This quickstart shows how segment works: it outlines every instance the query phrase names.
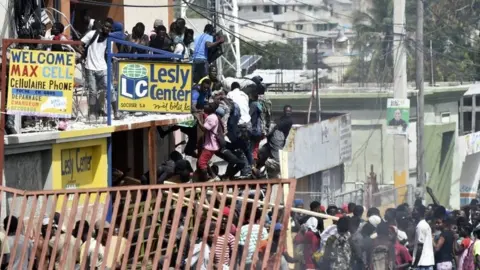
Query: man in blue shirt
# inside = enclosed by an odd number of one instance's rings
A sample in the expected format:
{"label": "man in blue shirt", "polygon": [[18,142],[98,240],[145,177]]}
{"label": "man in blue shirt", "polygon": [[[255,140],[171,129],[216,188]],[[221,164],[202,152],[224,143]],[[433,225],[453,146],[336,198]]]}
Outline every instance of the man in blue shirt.
{"label": "man in blue shirt", "polygon": [[203,107],[208,103],[211,96],[211,90],[210,86],[211,84],[211,80],[209,79],[204,79],[201,84],[195,85],[192,89],[192,104],[191,106],[192,112],[196,112],[198,110],[203,110]]}
{"label": "man in blue shirt", "polygon": [[223,43],[224,41],[223,37],[218,38],[214,43],[214,38],[213,36],[214,32],[214,28],[212,24],[207,24],[204,29],[204,33],[197,37],[194,42],[193,63],[193,83],[199,82],[199,80],[207,75],[208,67],[208,49],[215,47]]}

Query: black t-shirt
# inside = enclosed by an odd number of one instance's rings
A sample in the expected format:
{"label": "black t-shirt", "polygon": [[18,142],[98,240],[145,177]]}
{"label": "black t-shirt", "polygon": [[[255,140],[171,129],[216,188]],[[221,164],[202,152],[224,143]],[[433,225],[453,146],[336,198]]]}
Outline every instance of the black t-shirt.
{"label": "black t-shirt", "polygon": [[443,231],[440,236],[444,238],[444,243],[440,249],[440,250],[435,253],[435,259],[436,263],[447,262],[452,261],[453,257],[453,250],[454,236],[452,231],[448,230],[447,231]]}

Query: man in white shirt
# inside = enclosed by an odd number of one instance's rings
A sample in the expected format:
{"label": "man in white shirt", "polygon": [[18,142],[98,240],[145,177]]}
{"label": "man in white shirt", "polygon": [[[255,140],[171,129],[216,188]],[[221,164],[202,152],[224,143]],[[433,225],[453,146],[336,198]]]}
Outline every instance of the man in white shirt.
{"label": "man in white shirt", "polygon": [[239,125],[245,125],[249,124],[251,119],[249,111],[249,99],[248,95],[244,92],[240,90],[240,84],[237,82],[233,82],[231,86],[231,91],[227,94],[227,98],[228,98],[234,101],[239,107],[241,116],[239,121]]}
{"label": "man in white shirt", "polygon": [[416,229],[415,238],[415,242],[413,256],[414,268],[424,270],[433,270],[433,267],[435,264],[432,235],[431,229],[429,225],[425,219],[425,208],[422,204],[418,206],[414,207],[412,214],[413,218],[418,221]]}
{"label": "man in white shirt", "polygon": [[[105,115],[104,108],[105,94],[107,87],[107,64],[105,59],[105,55],[107,46],[107,39],[112,29],[113,21],[111,18],[107,18],[103,24],[101,30],[93,30],[87,33],[81,40],[85,49],[84,54],[86,54],[85,61],[85,79],[88,90],[89,116],[96,118],[100,115]],[[118,107],[116,101],[116,92],[112,89],[111,103],[114,114],[114,119],[118,121]]]}

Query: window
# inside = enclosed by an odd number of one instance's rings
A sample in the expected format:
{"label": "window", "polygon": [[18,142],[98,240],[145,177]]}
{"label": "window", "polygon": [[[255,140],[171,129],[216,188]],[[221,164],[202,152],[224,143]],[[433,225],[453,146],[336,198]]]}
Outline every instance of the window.
{"label": "window", "polygon": [[284,12],[287,12],[287,6],[284,6]]}
{"label": "window", "polygon": [[270,13],[270,6],[269,5],[265,5],[264,8],[264,13]]}
{"label": "window", "polygon": [[320,31],[327,31],[328,29],[328,24],[314,24],[314,27],[315,31],[319,32]]}
{"label": "window", "polygon": [[297,24],[296,26],[296,30],[300,30],[298,31],[303,30],[303,25],[301,24]]}
{"label": "window", "polygon": [[309,11],[313,10],[313,6],[310,6],[309,4],[308,9]]}
{"label": "window", "polygon": [[272,5],[272,10],[273,14],[277,15],[281,13],[281,6],[275,5],[273,7]]}
{"label": "window", "polygon": [[242,9],[242,7],[238,7],[238,11],[241,11]]}
{"label": "window", "polygon": [[275,23],[275,28],[278,32],[281,28],[282,29],[283,24],[279,23]]}
{"label": "window", "polygon": [[252,6],[252,11],[255,12],[257,11],[257,6]]}

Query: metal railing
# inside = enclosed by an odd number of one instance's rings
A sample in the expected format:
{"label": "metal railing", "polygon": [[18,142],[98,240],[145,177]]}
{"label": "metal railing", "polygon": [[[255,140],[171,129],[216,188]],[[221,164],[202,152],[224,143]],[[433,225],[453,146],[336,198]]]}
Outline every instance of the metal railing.
{"label": "metal railing", "polygon": [[333,204],[339,206],[343,204],[352,202],[358,205],[364,205],[364,189],[356,189],[356,190],[335,194],[335,192],[311,192],[295,191],[295,199],[302,199],[306,207],[313,201],[317,201],[324,205],[328,205]]}
{"label": "metal railing", "polygon": [[[236,264],[245,270],[247,258],[263,268],[274,261],[275,269],[279,269],[281,252],[271,251],[273,241],[278,243],[277,251],[284,250],[286,230],[282,230],[279,237],[274,235],[275,223],[281,223],[286,229],[294,195],[296,180],[259,180],[246,181],[148,186],[135,186],[97,189],[44,191],[21,191],[0,186],[0,201],[6,220],[5,230],[7,235],[2,237],[0,261],[8,259],[8,269],[13,269],[13,261],[32,269],[73,269],[79,266],[83,269],[138,269],[164,269],[196,266],[199,270],[204,260],[208,270]],[[255,251],[252,255],[245,252],[239,257],[238,245],[248,247],[255,244]],[[237,227],[234,243],[229,243],[226,239],[233,226]],[[268,239],[266,250],[259,252],[259,239]],[[222,245],[222,249],[216,248],[217,243]],[[267,225],[267,215],[272,222]],[[260,234],[255,237],[251,236],[253,232]]]}
{"label": "metal railing", "polygon": [[403,203],[407,203],[412,206],[415,199],[415,191],[413,185],[406,185],[404,186],[398,187],[385,190],[372,194],[372,207],[382,208],[384,210],[391,207],[396,207]]}

